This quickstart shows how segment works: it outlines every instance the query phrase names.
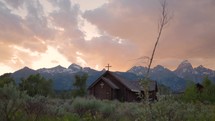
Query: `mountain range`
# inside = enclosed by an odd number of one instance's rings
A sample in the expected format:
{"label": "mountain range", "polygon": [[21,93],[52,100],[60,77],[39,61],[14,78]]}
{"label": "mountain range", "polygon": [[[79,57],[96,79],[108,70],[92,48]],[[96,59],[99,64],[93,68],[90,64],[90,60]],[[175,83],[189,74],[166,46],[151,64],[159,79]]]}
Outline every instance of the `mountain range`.
{"label": "mountain range", "polygon": [[[215,82],[215,71],[204,67],[201,65],[195,68],[193,68],[192,64],[187,60],[186,60],[179,64],[179,65],[176,70],[172,71],[160,65],[158,65],[150,70],[150,78],[157,81],[159,83],[164,85],[168,87],[173,91],[177,91],[176,92],[180,91],[184,91],[184,90],[189,82],[200,83],[204,80],[205,77],[208,77],[214,84]],[[126,72],[128,72],[133,73],[137,75],[143,75],[146,73],[147,69],[146,67],[139,66],[135,66]]]}
{"label": "mountain range", "polygon": [[[160,65],[159,65],[155,67],[150,70],[150,77],[151,79],[157,81],[159,85],[160,84],[165,86],[169,88],[174,92],[179,92],[184,91],[188,82],[191,81],[195,83],[201,83],[206,76],[214,83],[215,83],[215,71],[204,67],[201,65],[195,68],[193,68],[193,67],[189,61],[185,60],[178,66],[176,70],[172,71]],[[72,85],[75,80],[75,78],[74,80],[75,75],[80,74],[87,73],[89,77],[88,76],[87,84],[88,86],[94,81],[102,74],[107,70],[98,71],[87,67],[82,67],[76,64],[72,64],[67,68],[63,67],[59,65],[53,68],[44,68],[36,70],[31,69],[27,67],[25,67],[11,74],[12,78],[14,78],[17,83],[19,83],[21,79],[22,78],[26,78],[30,75],[39,73],[43,76],[48,79],[52,79],[53,81],[54,89],[57,90],[68,90],[73,88]],[[125,72],[113,72],[115,73],[122,77],[132,81],[143,79],[147,69],[146,67],[139,66],[135,66]]]}

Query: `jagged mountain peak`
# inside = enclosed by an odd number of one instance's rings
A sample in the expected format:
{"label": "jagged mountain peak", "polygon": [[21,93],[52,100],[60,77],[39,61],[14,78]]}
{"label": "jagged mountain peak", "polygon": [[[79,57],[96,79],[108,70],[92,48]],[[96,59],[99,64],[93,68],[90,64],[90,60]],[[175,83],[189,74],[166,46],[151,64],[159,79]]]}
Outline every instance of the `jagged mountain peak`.
{"label": "jagged mountain peak", "polygon": [[185,64],[189,64],[191,63],[187,60],[182,61],[181,63]]}
{"label": "jagged mountain peak", "polygon": [[147,71],[147,68],[142,66],[133,66],[132,68],[127,71],[128,72],[133,73],[137,75],[145,75]]}
{"label": "jagged mountain peak", "polygon": [[[196,82],[201,83],[204,77],[207,76],[215,83],[215,73],[213,70],[206,68],[201,65],[195,68],[193,68],[189,61],[184,61],[179,65],[180,67],[177,72],[175,70],[174,72],[160,65],[159,65],[155,67],[150,70],[150,79],[155,80],[159,83],[164,85],[168,87],[174,91],[180,91],[184,89],[186,85],[186,80],[190,80]],[[33,70],[28,67],[25,67],[13,73],[12,72],[12,76],[16,81],[18,83],[20,82],[20,78],[26,78],[30,75],[39,73],[40,74],[45,77],[53,80],[54,82],[54,88],[57,90],[67,89],[71,89],[72,81],[74,81],[74,75],[79,74],[86,73],[90,76],[89,77],[87,84],[90,84],[100,76],[98,75],[100,75],[106,71],[105,69],[101,71],[97,71],[88,67],[82,67],[74,63],[67,68],[65,68],[59,65],[55,67],[51,68],[44,68],[36,70]],[[146,73],[147,69],[147,67],[139,66],[134,66],[126,72],[123,72],[125,77],[132,81],[133,80],[143,78]],[[65,84],[69,85],[71,86],[65,86]],[[192,71],[187,71],[190,70]]]}
{"label": "jagged mountain peak", "polygon": [[197,69],[208,69],[202,65],[201,65],[197,67],[195,68]]}
{"label": "jagged mountain peak", "polygon": [[80,65],[73,63],[67,68],[73,70],[74,71],[78,71],[82,70],[82,67]]}
{"label": "jagged mountain peak", "polygon": [[215,75],[215,71],[212,70],[205,67],[201,65],[195,68],[194,69],[197,75],[198,74],[203,75],[214,76]]}
{"label": "jagged mountain peak", "polygon": [[185,60],[181,62],[176,70],[181,69],[187,68],[188,69],[193,69],[193,67],[191,63],[187,60]]}
{"label": "jagged mountain peak", "polygon": [[66,68],[60,65],[57,66],[50,69],[66,69]]}
{"label": "jagged mountain peak", "polygon": [[137,70],[143,70],[147,69],[147,67],[139,66],[133,66],[133,67],[128,70],[128,71]]}
{"label": "jagged mountain peak", "polygon": [[164,73],[169,72],[171,71],[163,66],[159,65],[158,65],[152,69],[151,68],[151,72],[166,72]]}
{"label": "jagged mountain peak", "polygon": [[164,70],[165,68],[163,66],[159,65],[156,66],[152,69],[160,70]]}
{"label": "jagged mountain peak", "polygon": [[54,73],[52,74],[57,73],[62,73],[68,70],[64,67],[60,65],[59,65],[51,68],[44,68],[37,70],[39,73]]}
{"label": "jagged mountain peak", "polygon": [[213,71],[209,69],[204,67],[205,66],[201,65],[193,69],[198,73],[203,73],[209,71]]}
{"label": "jagged mountain peak", "polygon": [[37,72],[35,70],[30,68],[26,66],[14,72],[15,73],[28,73]]}
{"label": "jagged mountain peak", "polygon": [[66,69],[66,68],[60,65],[50,68],[42,68],[42,70],[62,70]]}
{"label": "jagged mountain peak", "polygon": [[21,69],[19,70],[34,70],[26,66]]}
{"label": "jagged mountain peak", "polygon": [[185,72],[187,74],[191,74],[195,73],[194,70],[193,66],[191,64],[188,60],[186,60],[181,63],[179,65],[175,71],[174,72],[180,77],[185,77],[183,76]]}
{"label": "jagged mountain peak", "polygon": [[183,61],[181,64],[180,63],[178,67],[174,72],[177,76],[186,80],[189,80],[196,81],[197,79],[195,75],[196,74],[198,74],[198,72],[196,71],[188,60]]}
{"label": "jagged mountain peak", "polygon": [[107,71],[104,67],[101,71],[102,72],[106,72]]}
{"label": "jagged mountain peak", "polygon": [[35,74],[38,72],[28,67],[25,67],[21,69],[16,71],[15,72],[11,74],[11,77],[16,80],[17,80],[17,84],[18,83],[22,80],[19,79],[24,78],[26,78],[30,75]]}

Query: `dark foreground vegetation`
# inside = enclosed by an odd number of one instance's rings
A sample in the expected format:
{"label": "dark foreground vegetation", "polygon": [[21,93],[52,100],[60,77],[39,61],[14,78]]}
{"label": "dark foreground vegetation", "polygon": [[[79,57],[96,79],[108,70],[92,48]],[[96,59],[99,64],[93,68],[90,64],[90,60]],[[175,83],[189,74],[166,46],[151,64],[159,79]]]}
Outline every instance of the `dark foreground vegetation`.
{"label": "dark foreground vegetation", "polygon": [[[76,87],[81,87],[80,90],[76,90],[73,96],[74,92],[68,92],[60,94],[56,94],[49,88],[43,86],[45,85],[38,85],[38,83],[42,83],[50,85],[50,80],[46,80],[38,75],[35,75],[23,80],[20,85],[16,86],[12,79],[7,76],[3,78],[0,84],[0,121],[215,121],[215,109],[214,100],[215,98],[213,89],[215,89],[213,84],[210,83],[210,80],[205,79],[204,84],[204,90],[200,91],[197,90],[194,85],[189,86],[185,93],[180,95],[170,95],[158,96],[160,97],[158,102],[149,103],[145,102],[139,103],[134,102],[130,103],[126,102],[120,102],[116,100],[112,101],[104,100],[103,101],[94,99],[93,97],[87,97],[84,90],[85,85],[83,80],[86,80],[86,75],[81,76],[76,79],[83,83],[79,84],[75,83]],[[28,83],[28,79],[36,81],[31,81],[31,84]],[[82,98],[78,97],[79,95],[83,96]],[[48,81],[45,83],[42,81]]]}

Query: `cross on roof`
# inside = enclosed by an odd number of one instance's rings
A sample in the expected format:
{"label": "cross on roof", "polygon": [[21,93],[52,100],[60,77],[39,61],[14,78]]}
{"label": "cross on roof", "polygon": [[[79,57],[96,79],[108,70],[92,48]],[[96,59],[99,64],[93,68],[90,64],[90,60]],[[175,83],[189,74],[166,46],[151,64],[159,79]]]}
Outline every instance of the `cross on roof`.
{"label": "cross on roof", "polygon": [[108,72],[110,67],[113,67],[108,64],[107,66],[104,66],[108,68]]}
{"label": "cross on roof", "polygon": [[104,84],[103,81],[100,85],[102,89],[104,85]]}

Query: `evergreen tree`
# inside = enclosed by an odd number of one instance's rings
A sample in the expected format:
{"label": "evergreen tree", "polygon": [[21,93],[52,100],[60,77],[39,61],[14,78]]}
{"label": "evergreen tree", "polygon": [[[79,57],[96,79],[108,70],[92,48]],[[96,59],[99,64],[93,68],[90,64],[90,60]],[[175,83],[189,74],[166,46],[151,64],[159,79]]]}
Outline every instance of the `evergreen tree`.
{"label": "evergreen tree", "polygon": [[11,78],[11,74],[9,73],[7,73],[0,76],[0,87],[2,87],[6,84],[12,83],[15,84],[15,82],[13,78]]}
{"label": "evergreen tree", "polygon": [[73,92],[73,96],[76,96],[74,97],[79,96],[85,96],[87,91],[86,83],[88,76],[89,75],[85,73],[82,75],[75,75],[75,82],[73,84],[74,88],[75,88]]}
{"label": "evergreen tree", "polygon": [[52,94],[53,90],[52,85],[52,80],[47,80],[39,74],[35,74],[37,75],[31,75],[27,78],[25,79],[21,79],[21,83],[19,85],[20,90],[24,91],[25,90],[26,90],[28,95],[31,96],[40,95],[47,96],[51,94]]}
{"label": "evergreen tree", "polygon": [[209,76],[205,77],[205,79],[203,81],[203,85],[204,87],[202,96],[202,100],[204,101],[208,101],[212,103],[214,103],[215,101],[215,92],[214,94],[215,90],[215,84],[212,84],[211,80],[207,77]]}
{"label": "evergreen tree", "polygon": [[186,101],[191,102],[189,101],[193,102],[200,101],[204,103],[206,102],[215,103],[215,83],[214,85],[208,77],[205,77],[202,83],[203,87],[202,91],[199,91],[196,85],[197,84],[192,84],[188,86],[183,96],[183,99]]}
{"label": "evergreen tree", "polygon": [[183,99],[188,102],[191,102],[189,101],[194,102],[198,100],[196,99],[200,98],[199,95],[200,95],[197,90],[196,87],[196,86],[197,85],[193,84],[187,87],[183,96]]}
{"label": "evergreen tree", "polygon": [[210,86],[211,84],[211,80],[207,77],[209,76],[206,76],[203,81],[203,86],[206,88]]}

